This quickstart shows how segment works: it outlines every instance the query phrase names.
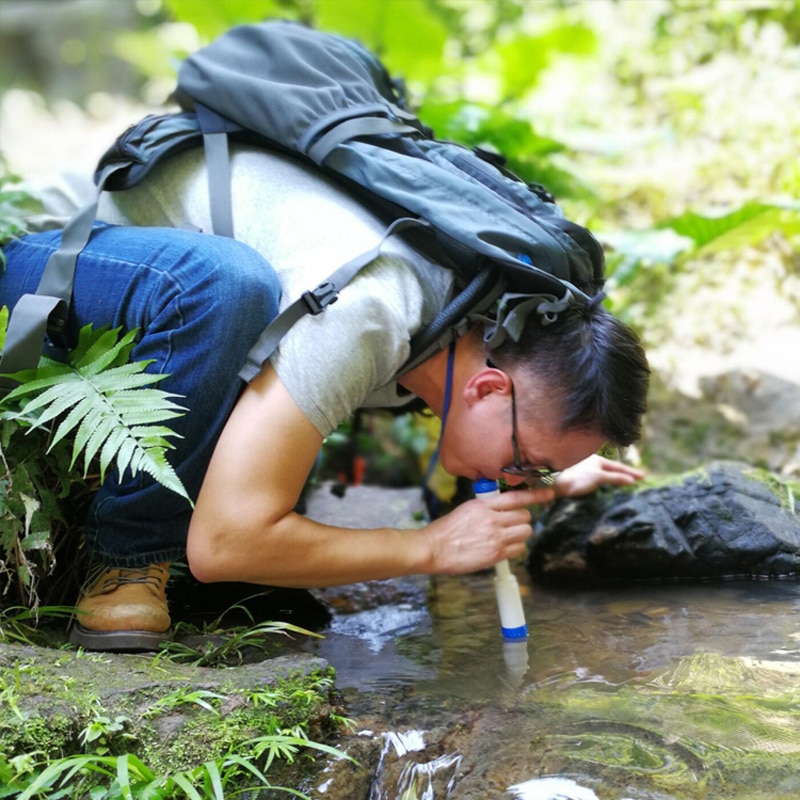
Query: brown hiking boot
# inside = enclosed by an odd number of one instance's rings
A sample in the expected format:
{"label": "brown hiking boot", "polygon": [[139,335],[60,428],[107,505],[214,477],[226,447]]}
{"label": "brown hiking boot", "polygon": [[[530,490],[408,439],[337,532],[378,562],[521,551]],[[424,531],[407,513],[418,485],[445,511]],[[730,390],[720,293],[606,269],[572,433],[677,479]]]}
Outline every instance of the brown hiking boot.
{"label": "brown hiking boot", "polygon": [[170,621],[165,589],[168,578],[168,562],[137,568],[111,568],[103,566],[88,581],[77,604],[78,614],[70,633],[70,642],[92,650],[109,651],[139,651],[156,650],[161,642],[171,639]]}

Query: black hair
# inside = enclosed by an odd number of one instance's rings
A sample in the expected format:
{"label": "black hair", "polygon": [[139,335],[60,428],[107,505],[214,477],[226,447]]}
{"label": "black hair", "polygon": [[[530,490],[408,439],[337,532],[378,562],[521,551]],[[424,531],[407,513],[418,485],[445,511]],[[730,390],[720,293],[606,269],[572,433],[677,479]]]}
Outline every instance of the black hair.
{"label": "black hair", "polygon": [[[537,313],[531,314],[517,343],[508,335],[501,345],[491,352],[491,357],[501,367],[526,375],[551,388],[553,393],[560,396],[563,404],[562,429],[566,431],[579,429],[598,431],[611,445],[628,446],[641,436],[642,415],[646,412],[650,371],[645,353],[638,336],[634,330],[597,304],[577,303],[560,312],[555,322],[543,326]],[[520,405],[521,414],[525,414],[524,399]]]}

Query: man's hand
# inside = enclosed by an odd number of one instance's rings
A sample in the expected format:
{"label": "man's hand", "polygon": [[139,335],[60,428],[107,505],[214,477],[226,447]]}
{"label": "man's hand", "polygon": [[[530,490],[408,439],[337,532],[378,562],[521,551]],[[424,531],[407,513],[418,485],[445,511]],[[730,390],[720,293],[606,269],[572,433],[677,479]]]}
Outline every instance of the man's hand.
{"label": "man's hand", "polygon": [[557,479],[553,487],[557,498],[572,497],[589,494],[603,485],[625,486],[642,479],[645,475],[644,471],[635,468],[618,461],[596,455],[592,455],[586,459],[564,470]]}
{"label": "man's hand", "polygon": [[514,558],[523,554],[532,532],[530,506],[554,500],[553,487],[541,487],[534,489],[520,489],[496,495],[478,497],[461,504],[449,513],[435,520],[419,532],[425,534],[429,549],[430,558],[424,571],[435,574],[464,574],[487,568],[504,559]]}

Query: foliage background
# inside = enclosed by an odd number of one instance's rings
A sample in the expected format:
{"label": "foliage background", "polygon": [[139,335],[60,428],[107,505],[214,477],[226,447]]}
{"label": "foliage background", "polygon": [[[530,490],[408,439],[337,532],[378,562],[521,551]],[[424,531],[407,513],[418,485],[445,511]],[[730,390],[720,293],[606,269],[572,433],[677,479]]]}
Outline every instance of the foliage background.
{"label": "foliage background", "polygon": [[[738,457],[792,478],[800,477],[800,325],[800,199],[800,79],[800,4],[795,0],[231,0],[212,4],[187,0],[0,0],[0,150],[9,171],[40,187],[64,169],[87,179],[100,152],[131,122],[167,101],[179,59],[231,25],[278,15],[358,38],[381,54],[391,72],[404,76],[414,106],[440,137],[499,149],[524,178],[546,184],[569,216],[593,229],[607,248],[609,307],[640,330],[656,372],[646,433],[640,449],[629,454],[656,470],[680,470],[712,457]],[[382,447],[370,454],[368,478],[395,481],[417,480],[437,430],[418,420],[368,420],[364,447],[378,435]],[[12,191],[0,194],[0,221],[8,232],[19,224]],[[330,469],[337,470],[337,448],[327,448]],[[442,494],[454,490],[439,477]]]}

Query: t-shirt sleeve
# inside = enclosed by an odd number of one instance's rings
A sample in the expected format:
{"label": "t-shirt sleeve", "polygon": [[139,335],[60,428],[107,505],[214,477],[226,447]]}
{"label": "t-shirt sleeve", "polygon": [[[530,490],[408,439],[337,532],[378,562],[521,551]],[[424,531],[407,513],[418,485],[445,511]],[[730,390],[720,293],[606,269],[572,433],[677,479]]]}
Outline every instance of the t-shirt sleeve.
{"label": "t-shirt sleeve", "polygon": [[290,394],[322,436],[328,435],[358,408],[372,405],[401,404],[394,377],[409,355],[411,334],[419,328],[427,312],[426,297],[413,268],[401,257],[388,255],[380,257],[343,289],[338,300],[318,316],[306,316],[293,327],[282,341],[272,363]]}

